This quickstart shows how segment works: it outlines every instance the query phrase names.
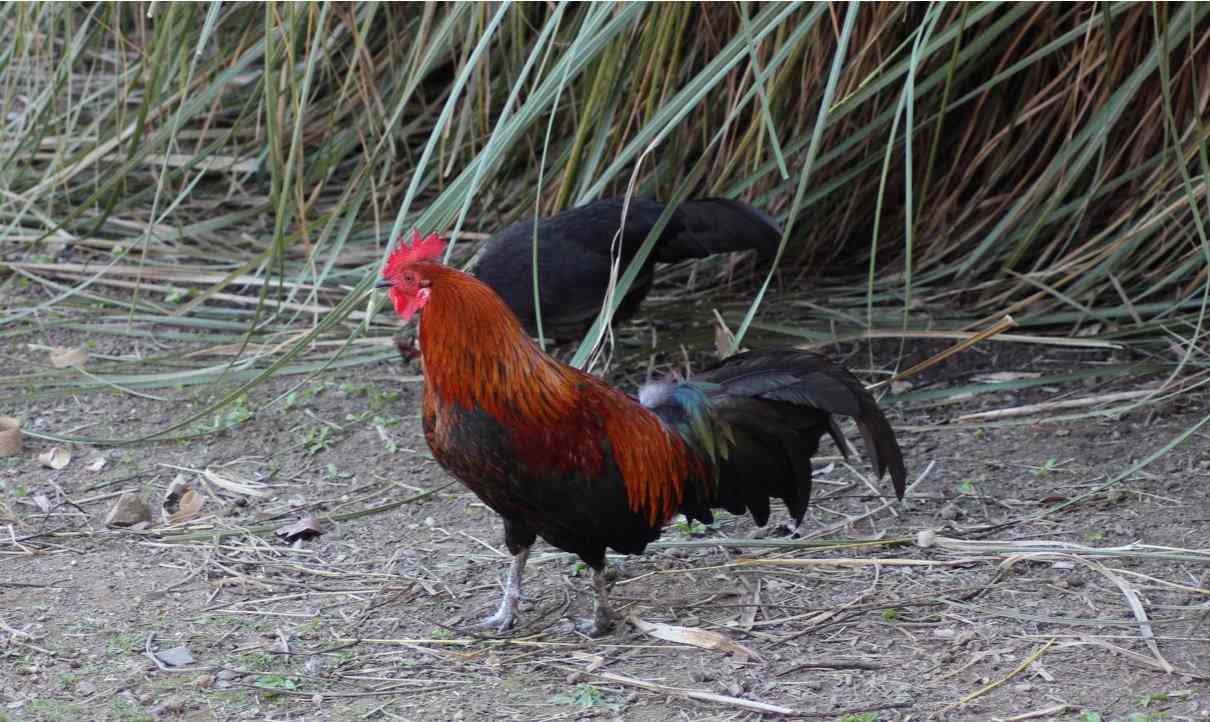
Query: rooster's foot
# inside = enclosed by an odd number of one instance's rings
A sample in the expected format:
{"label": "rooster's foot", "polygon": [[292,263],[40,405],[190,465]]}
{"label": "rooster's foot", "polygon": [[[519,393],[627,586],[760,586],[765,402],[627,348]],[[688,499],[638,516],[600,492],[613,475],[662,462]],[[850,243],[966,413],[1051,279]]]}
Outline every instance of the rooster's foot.
{"label": "rooster's foot", "polygon": [[797,539],[801,538],[801,523],[787,522],[783,522],[770,530],[768,536],[774,538],[780,538]]}
{"label": "rooster's foot", "polygon": [[492,629],[499,633],[504,633],[513,627],[517,615],[518,603],[522,599],[521,586],[521,576],[529,555],[529,548],[527,545],[514,554],[499,607],[494,614],[472,625],[471,629]]}
{"label": "rooster's foot", "polygon": [[594,589],[593,618],[584,620],[580,620],[575,623],[576,630],[590,637],[600,637],[609,631],[613,623],[608,601],[608,585],[602,564],[601,568],[594,568],[592,581]]}
{"label": "rooster's foot", "polygon": [[492,630],[498,633],[504,633],[510,630],[514,625],[516,617],[515,604],[510,607],[503,605],[493,614],[471,625],[469,629],[483,629]]}
{"label": "rooster's foot", "polygon": [[609,632],[613,625],[613,621],[610,614],[602,608],[598,608],[594,613],[594,617],[587,619],[580,619],[575,621],[575,627],[576,631],[588,637],[597,638],[602,636]]}

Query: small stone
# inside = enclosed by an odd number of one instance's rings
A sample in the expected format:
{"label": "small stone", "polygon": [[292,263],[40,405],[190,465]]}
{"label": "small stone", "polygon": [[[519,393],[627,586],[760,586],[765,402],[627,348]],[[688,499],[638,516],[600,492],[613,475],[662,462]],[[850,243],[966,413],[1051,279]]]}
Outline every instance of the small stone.
{"label": "small stone", "polygon": [[222,669],[217,674],[217,679],[226,681],[234,679],[238,677],[239,673],[233,670],[227,669]]}
{"label": "small stone", "polygon": [[950,503],[943,506],[939,514],[943,519],[951,521],[957,519],[960,515],[960,511],[956,505]]}
{"label": "small stone", "polygon": [[710,670],[702,668],[691,670],[689,674],[691,680],[698,683],[713,681],[716,677],[716,674]]}
{"label": "small stone", "polygon": [[176,697],[169,697],[168,699],[152,708],[151,712],[153,716],[176,715],[183,711],[185,706],[185,702],[182,698]]}
{"label": "small stone", "polygon": [[128,493],[121,496],[107,514],[104,521],[105,525],[113,527],[130,527],[141,522],[150,522],[152,518],[151,510],[145,502],[135,494]]}
{"label": "small stone", "polygon": [[76,694],[81,697],[89,697],[96,693],[97,689],[95,684],[88,680],[83,680],[74,686]]}
{"label": "small stone", "polygon": [[184,666],[194,663],[194,658],[189,649],[185,646],[181,645],[176,647],[158,652],[156,654],[160,661],[169,666]]}

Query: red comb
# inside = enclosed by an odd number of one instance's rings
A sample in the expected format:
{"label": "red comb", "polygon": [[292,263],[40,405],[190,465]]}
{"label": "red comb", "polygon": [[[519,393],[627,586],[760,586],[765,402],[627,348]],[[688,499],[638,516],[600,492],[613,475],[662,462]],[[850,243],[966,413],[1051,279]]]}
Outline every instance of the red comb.
{"label": "red comb", "polygon": [[389,278],[399,273],[404,268],[414,263],[427,260],[441,256],[444,252],[446,244],[442,238],[434,233],[422,238],[418,232],[413,228],[411,245],[400,243],[399,247],[391,254],[383,271],[384,278]]}

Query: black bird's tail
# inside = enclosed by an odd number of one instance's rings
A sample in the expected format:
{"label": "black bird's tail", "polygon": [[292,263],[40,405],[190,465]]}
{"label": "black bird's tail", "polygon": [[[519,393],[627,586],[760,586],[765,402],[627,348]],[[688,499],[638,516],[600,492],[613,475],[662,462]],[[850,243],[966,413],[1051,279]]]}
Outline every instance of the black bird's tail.
{"label": "black bird's tail", "polygon": [[[782,229],[774,219],[764,212],[743,202],[721,198],[706,198],[686,201],[680,204],[660,241],[654,248],[654,256],[658,262],[670,263],[693,258],[702,258],[718,253],[755,250],[760,260],[767,260],[775,254],[781,237]],[[648,228],[655,223],[664,206],[656,205],[655,215],[648,219]]]}
{"label": "black bird's tail", "polygon": [[904,497],[907,473],[894,432],[872,396],[849,371],[816,354],[796,351],[757,351],[737,355],[681,384],[649,384],[640,394],[641,401],[660,416],[713,466],[712,474],[687,488],[682,509],[687,516],[709,522],[713,506],[738,514],[750,511],[758,525],[767,523],[771,498],[783,498],[795,523],[803,519],[811,494],[811,460],[823,435],[828,433],[847,458],[848,447],[835,416],[853,417],[865,441],[867,454],[880,479],[888,470],[898,499]]}

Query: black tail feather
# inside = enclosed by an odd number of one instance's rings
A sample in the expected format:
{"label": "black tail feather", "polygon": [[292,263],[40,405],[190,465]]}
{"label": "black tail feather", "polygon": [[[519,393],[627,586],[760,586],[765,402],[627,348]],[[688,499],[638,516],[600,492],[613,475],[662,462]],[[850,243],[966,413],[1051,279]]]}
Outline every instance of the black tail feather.
{"label": "black tail feather", "polygon": [[871,398],[871,405],[857,420],[858,428],[862,434],[867,452],[876,471],[878,478],[882,478],[889,470],[890,476],[898,499],[903,500],[906,490],[906,472],[901,451],[889,423]]}
{"label": "black tail feather", "polygon": [[[862,434],[869,459],[879,478],[889,472],[897,497],[902,499],[906,489],[906,469],[894,431],[873,398],[852,374],[819,355],[795,351],[763,351],[740,354],[666,392],[645,394],[645,402],[697,449],[718,448],[717,439],[727,432],[732,440],[725,453],[715,453],[710,461],[717,467],[717,484],[704,480],[701,488],[691,489],[685,498],[698,515],[713,505],[738,514],[747,509],[762,526],[769,518],[769,498],[782,498],[796,522],[804,516],[811,494],[811,460],[823,435],[828,433],[847,459],[849,447],[837,423],[837,416],[853,417]],[[697,438],[707,429],[713,438],[708,444]],[[705,415],[710,421],[703,426],[701,419]]]}

